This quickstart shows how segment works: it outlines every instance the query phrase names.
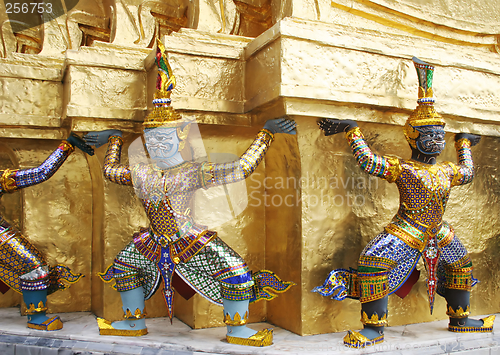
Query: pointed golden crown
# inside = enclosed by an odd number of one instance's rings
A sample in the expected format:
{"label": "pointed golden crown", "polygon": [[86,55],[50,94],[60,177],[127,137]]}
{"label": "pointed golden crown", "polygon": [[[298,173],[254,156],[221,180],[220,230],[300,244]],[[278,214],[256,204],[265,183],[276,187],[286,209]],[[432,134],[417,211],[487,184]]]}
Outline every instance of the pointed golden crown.
{"label": "pointed golden crown", "polygon": [[415,140],[419,136],[419,132],[415,130],[415,127],[421,126],[436,125],[445,126],[445,122],[441,115],[437,113],[434,107],[433,89],[432,89],[434,66],[424,62],[415,57],[412,58],[419,80],[417,107],[408,118],[404,127],[404,133],[407,140],[412,147],[416,148]]}
{"label": "pointed golden crown", "polygon": [[156,85],[156,90],[153,101],[154,107],[143,122],[143,128],[172,127],[177,127],[185,125],[185,123],[181,121],[181,116],[175,111],[171,105],[171,101],[170,96],[172,91],[176,85],[176,80],[168,61],[164,45],[158,38],[157,41],[157,45],[155,62],[158,68],[158,73]]}

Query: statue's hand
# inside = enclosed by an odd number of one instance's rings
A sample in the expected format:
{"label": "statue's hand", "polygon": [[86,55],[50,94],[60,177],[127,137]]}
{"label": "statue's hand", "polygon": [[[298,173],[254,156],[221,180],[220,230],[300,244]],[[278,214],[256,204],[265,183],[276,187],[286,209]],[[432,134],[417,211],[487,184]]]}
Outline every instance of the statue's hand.
{"label": "statue's hand", "polygon": [[79,148],[80,149],[85,153],[89,154],[90,156],[94,155],[94,151],[92,147],[85,142],[82,138],[75,134],[76,133],[71,132],[69,137],[67,139],[68,142],[72,145]]}
{"label": "statue's hand", "polygon": [[83,138],[88,145],[92,145],[96,148],[98,148],[108,142],[109,137],[114,136],[122,136],[122,132],[119,130],[103,130],[105,131],[95,132],[90,132],[83,137]]}
{"label": "statue's hand", "polygon": [[324,131],[325,136],[330,136],[342,132],[346,132],[353,128],[358,126],[356,122],[351,120],[324,119],[321,119],[318,123],[320,129]]}
{"label": "statue's hand", "polygon": [[459,140],[464,138],[469,140],[471,142],[471,146],[474,146],[478,144],[482,136],[468,133],[459,133],[455,135],[455,141],[459,141]]}
{"label": "statue's hand", "polygon": [[272,132],[273,134],[280,133],[290,134],[295,135],[296,133],[296,125],[297,125],[295,121],[284,118],[280,118],[276,119],[268,120],[265,124],[263,128],[268,130]]}

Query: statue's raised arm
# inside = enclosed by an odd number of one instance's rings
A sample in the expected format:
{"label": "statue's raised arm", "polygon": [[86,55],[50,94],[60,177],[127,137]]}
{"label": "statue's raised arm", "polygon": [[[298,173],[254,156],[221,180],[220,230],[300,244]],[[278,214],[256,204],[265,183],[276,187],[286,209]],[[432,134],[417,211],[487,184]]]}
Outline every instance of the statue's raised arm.
{"label": "statue's raised arm", "polygon": [[347,120],[322,119],[318,123],[320,129],[324,131],[325,136],[336,134],[341,132],[345,132],[347,140],[352,150],[354,156],[359,166],[366,172],[371,175],[381,178],[390,182],[395,182],[400,173],[401,169],[399,159],[392,157],[387,157],[375,154],[368,146],[360,129],[355,121]]}
{"label": "statue's raised arm", "polygon": [[[296,123],[291,120],[283,118],[268,120],[264,126],[248,149],[242,154],[238,160],[226,163],[207,163],[203,168],[210,178],[206,181],[202,181],[203,187],[207,188],[216,185],[226,184],[244,180],[252,174],[263,159],[267,151],[274,139],[275,134],[281,133],[288,134],[295,134]],[[205,173],[203,176],[207,176]]]}
{"label": "statue's raised arm", "polygon": [[452,186],[458,186],[470,183],[474,177],[474,168],[472,156],[470,148],[478,143],[479,143],[481,136],[464,133],[460,133],[455,136],[455,147],[457,151],[458,159],[458,165],[450,163],[450,167],[452,171],[450,175],[451,183]]}
{"label": "statue's raised arm", "polygon": [[122,132],[118,130],[105,130],[98,132],[91,132],[85,135],[84,138],[87,144],[95,146],[97,148],[107,143],[108,143],[108,147],[103,166],[104,176],[111,181],[118,184],[131,186],[132,184],[130,167],[128,165],[120,163],[121,157],[121,150],[123,143],[122,136]]}
{"label": "statue's raised arm", "polygon": [[75,149],[76,146],[89,155],[93,155],[93,150],[90,146],[86,145],[84,141],[74,133],[71,133],[67,139],[62,141],[56,149],[49,156],[44,162],[37,167],[19,170],[19,169],[14,170],[8,169],[1,172],[0,181],[0,193],[12,192],[22,188],[35,185],[46,181],[55,174],[55,173],[61,166]]}

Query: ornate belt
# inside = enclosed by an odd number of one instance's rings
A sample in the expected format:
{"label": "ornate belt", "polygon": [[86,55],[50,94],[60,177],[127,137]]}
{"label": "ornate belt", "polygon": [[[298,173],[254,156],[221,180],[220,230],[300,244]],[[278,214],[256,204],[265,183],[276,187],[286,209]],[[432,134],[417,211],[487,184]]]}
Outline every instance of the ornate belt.
{"label": "ornate belt", "polygon": [[440,248],[449,243],[453,237],[453,232],[450,226],[445,221],[439,224],[434,226],[427,227],[423,230],[418,229],[400,216],[396,215],[388,226],[385,227],[385,231],[397,237],[411,247],[417,249],[421,252],[424,250],[429,240],[436,237]]}

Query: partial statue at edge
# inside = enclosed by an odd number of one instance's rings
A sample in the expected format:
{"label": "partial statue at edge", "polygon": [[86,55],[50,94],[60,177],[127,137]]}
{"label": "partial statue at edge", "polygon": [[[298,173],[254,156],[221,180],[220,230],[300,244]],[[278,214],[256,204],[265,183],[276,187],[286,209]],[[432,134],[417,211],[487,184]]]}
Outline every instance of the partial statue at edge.
{"label": "partial statue at edge", "polygon": [[[47,295],[59,290],[64,290],[70,286],[65,283],[74,284],[84,275],[73,273],[67,266],[59,264],[54,266],[49,266],[45,258],[35,246],[17,229],[0,216],[0,290],[4,293],[10,288],[21,294],[26,305],[28,318],[27,327],[36,330],[53,331],[63,329],[63,324],[59,316],[48,317],[46,313],[47,309]],[[5,193],[11,193],[23,188],[41,183],[49,179],[60,167],[77,146],[87,154],[93,155],[93,149],[85,144],[81,138],[71,133],[67,140],[62,141],[52,154],[38,167],[19,170],[6,169],[0,172],[0,197]]]}
{"label": "partial statue at edge", "polygon": [[196,190],[243,180],[251,174],[262,160],[277,133],[295,134],[295,122],[282,118],[268,121],[244,154],[234,162],[216,164],[208,162],[185,161],[180,152],[185,145],[190,127],[196,123],[183,120],[171,105],[170,95],[176,84],[175,78],[169,65],[163,44],[157,40],[156,62],[158,69],[157,89],[153,102],[154,108],[143,123],[144,132],[143,139],[151,162],[132,165],[120,164],[122,142],[121,131],[111,130],[90,133],[85,136],[87,143],[97,147],[109,143],[103,167],[105,177],[118,184],[133,186],[143,205],[151,226],[135,234],[133,239],[116,257],[114,262],[100,277],[109,283],[114,279],[122,300],[126,320],[113,322],[102,319],[97,319],[101,335],[141,336],[147,333],[144,308],[144,301],[155,294],[162,278],[165,286],[162,293],[167,306],[169,317],[173,317],[173,286],[180,295],[187,288],[212,302],[224,306],[223,319],[227,327],[227,342],[236,344],[255,346],[271,346],[273,337],[272,329],[265,329],[258,332],[246,327],[249,302],[272,299],[292,286],[294,282],[284,282],[272,272],[265,270],[252,273],[243,259],[217,236],[216,232],[194,222],[189,206]]}
{"label": "partial statue at edge", "polygon": [[344,345],[360,348],[382,342],[384,338],[383,332],[387,322],[388,295],[394,293],[404,298],[418,279],[418,272],[415,268],[421,255],[428,274],[427,285],[430,310],[432,314],[435,292],[446,298],[450,332],[492,332],[495,315],[479,320],[468,319],[470,311],[470,290],[478,282],[472,275],[472,262],[464,246],[455,235],[452,227],[442,219],[451,188],[470,183],[475,175],[470,147],[479,143],[480,136],[464,133],[455,135],[455,145],[458,156],[458,164],[450,162],[437,163],[436,159],[445,147],[444,119],[435,111],[432,84],[434,67],[413,57],[419,80],[418,105],[408,119],[404,127],[404,133],[412,151],[411,160],[406,160],[374,154],[367,145],[355,121],[324,119],[318,123],[326,136],[344,132],[357,162],[364,171],[397,185],[400,196],[400,206],[396,215],[383,232],[373,239],[363,250],[358,261],[358,269],[337,269],[332,271],[322,286],[316,287],[313,291],[340,301],[347,297],[359,299],[361,303],[361,320],[365,328],[358,332],[350,330],[344,338]]}

